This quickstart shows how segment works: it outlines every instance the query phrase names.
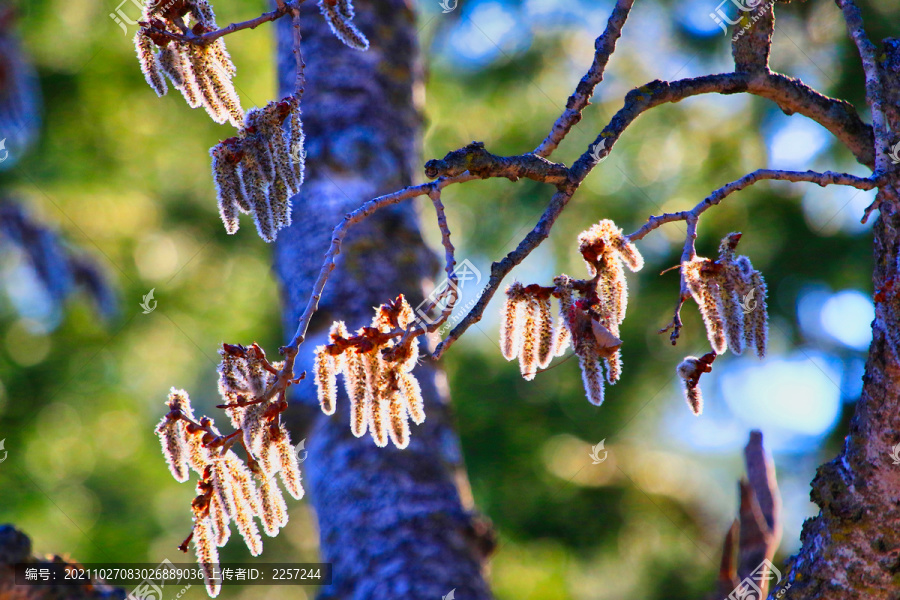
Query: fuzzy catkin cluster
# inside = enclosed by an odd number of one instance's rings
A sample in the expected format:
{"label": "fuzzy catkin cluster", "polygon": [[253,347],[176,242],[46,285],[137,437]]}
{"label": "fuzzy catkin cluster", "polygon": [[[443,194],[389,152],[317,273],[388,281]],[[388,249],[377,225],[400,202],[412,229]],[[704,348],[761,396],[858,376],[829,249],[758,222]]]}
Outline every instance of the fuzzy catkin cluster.
{"label": "fuzzy catkin cluster", "polygon": [[721,353],[728,349],[737,354],[742,354],[745,348],[753,347],[760,358],[765,356],[768,334],[768,319],[766,301],[766,284],[760,272],[754,269],[748,257],[735,255],[735,249],[741,237],[741,233],[731,233],[722,240],[719,251],[719,258],[715,261],[701,257],[682,264],[682,271],[687,287],[698,306],[705,325],[710,343],[715,352]]}
{"label": "fuzzy catkin cluster", "polygon": [[520,282],[516,282],[506,288],[507,299],[502,309],[500,342],[503,355],[509,361],[519,358],[521,374],[525,380],[533,380],[538,368],[546,369],[553,357],[562,355],[569,342],[562,343],[568,331],[565,327],[554,326],[551,302],[552,288],[543,288],[537,285],[523,286]]}
{"label": "fuzzy catkin cluster", "polygon": [[626,239],[621,230],[611,220],[603,220],[579,235],[579,249],[591,275],[594,289],[581,300],[575,303],[568,316],[575,351],[578,355],[588,399],[599,406],[604,400],[604,385],[600,364],[602,359],[606,367],[606,381],[611,384],[617,382],[621,375],[619,327],[625,317],[628,299],[627,284],[624,273],[624,266],[635,272],[643,268],[643,258],[634,245]]}
{"label": "fuzzy catkin cluster", "polygon": [[[592,404],[601,405],[604,397],[604,361],[607,382],[614,384],[621,374],[619,327],[624,319],[627,305],[627,285],[624,273],[624,264],[635,272],[643,266],[643,258],[612,221],[603,220],[579,236],[579,247],[592,279],[576,281],[565,275],[556,276],[553,287],[544,287],[534,284],[525,286],[517,282],[506,289],[507,299],[502,309],[500,340],[501,351],[507,360],[519,359],[521,373],[526,380],[534,379],[538,369],[546,368],[554,356],[562,356],[570,343],[578,356],[587,397]],[[554,325],[551,304],[552,296],[559,299],[558,319]]]}
{"label": "fuzzy catkin cluster", "polygon": [[[274,478],[278,473],[286,490],[296,499],[302,498],[303,492],[297,459],[287,431],[278,418],[284,399],[264,400],[266,391],[276,378],[270,369],[278,369],[280,365],[269,365],[258,347],[226,346],[222,352],[223,360],[219,367],[219,390],[226,403],[226,412],[239,432],[224,437],[209,417],[196,418],[186,391],[173,389],[167,400],[169,411],[156,428],[170,472],[178,482],[187,482],[191,469],[198,474],[197,495],[192,503],[193,526],[191,535],[198,561],[203,569],[209,594],[214,597],[219,593],[221,585],[211,567],[220,561],[217,548],[225,545],[230,538],[230,523],[234,523],[252,555],[259,555],[263,549],[256,518],[268,536],[275,537],[288,521],[287,505]],[[236,442],[242,443],[247,455],[246,463],[230,448]]]}
{"label": "fuzzy catkin cluster", "polygon": [[352,22],[354,15],[354,10],[351,0],[319,0],[318,6],[322,14],[335,36],[349,47],[363,51],[367,50],[369,46],[369,40],[356,27]]}
{"label": "fuzzy catkin cluster", "polygon": [[228,233],[233,234],[239,229],[239,213],[252,214],[259,234],[267,242],[274,241],[279,230],[291,224],[291,197],[298,193],[304,178],[304,140],[299,103],[295,98],[290,97],[282,101],[271,102],[262,108],[249,110],[238,135],[220,142],[210,150],[213,175],[216,183],[218,204],[222,220]]}
{"label": "fuzzy catkin cluster", "polygon": [[255,345],[248,348],[225,345],[221,351],[222,361],[219,366],[219,391],[225,402],[225,410],[235,428],[241,430],[243,445],[250,455],[248,462],[250,469],[264,481],[268,481],[277,473],[280,477],[286,490],[297,500],[304,496],[299,468],[288,431],[278,418],[281,409],[286,408],[283,399],[274,398],[262,401],[266,392],[276,380],[276,370],[283,368],[283,363],[267,363],[261,349]]}
{"label": "fuzzy catkin cluster", "polygon": [[236,71],[221,37],[206,45],[179,42],[159,33],[149,33],[147,26],[177,34],[183,33],[180,25],[188,27],[197,35],[218,29],[212,8],[206,0],[145,0],[141,21],[143,28],[138,31],[134,39],[137,55],[146,81],[160,97],[167,93],[166,77],[181,92],[190,107],[196,108],[202,105],[213,120],[218,123],[229,121],[237,128],[243,121],[243,109],[231,79]]}
{"label": "fuzzy catkin cluster", "polygon": [[361,328],[355,336],[350,336],[344,322],[335,322],[330,331],[331,344],[316,347],[314,372],[320,406],[325,414],[330,415],[336,411],[337,386],[336,375],[341,374],[350,405],[350,425],[353,436],[362,437],[368,430],[377,446],[386,447],[389,438],[396,447],[402,449],[408,447],[410,435],[409,418],[418,425],[425,421],[424,403],[419,384],[412,372],[418,360],[419,346],[418,337],[413,337],[403,344],[390,334],[408,327],[414,321],[414,312],[401,294],[397,300],[379,307],[370,327]]}

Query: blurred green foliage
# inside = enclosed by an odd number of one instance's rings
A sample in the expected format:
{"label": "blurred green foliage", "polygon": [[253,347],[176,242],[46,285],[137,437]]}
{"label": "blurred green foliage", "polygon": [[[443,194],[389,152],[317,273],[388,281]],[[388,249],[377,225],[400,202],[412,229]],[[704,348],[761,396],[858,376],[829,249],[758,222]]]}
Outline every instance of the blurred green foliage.
{"label": "blurred green foliage", "polygon": [[[186,388],[202,410],[214,405],[216,349],[222,341],[255,341],[270,349],[281,344],[278,291],[270,271],[270,249],[247,227],[227,237],[217,217],[207,149],[231,131],[188,109],[178,94],[158,99],[144,83],[128,36],[109,18],[115,3],[22,0],[23,39],[40,72],[46,116],[39,142],[14,168],[0,173],[0,190],[23,198],[37,217],[61,231],[73,246],[94,256],[118,286],[122,315],[113,323],[100,323],[85,301],[71,303],[60,326],[47,334],[19,317],[6,297],[0,297],[0,434],[10,455],[0,466],[0,522],[12,522],[32,536],[37,552],[65,552],[83,562],[180,560],[174,548],[189,531],[191,487],[171,481],[152,431],[170,386]],[[677,273],[658,274],[679,260],[684,227],[673,223],[640,245],[649,263],[638,276],[629,276],[631,302],[623,330],[624,376],[599,409],[584,401],[576,360],[560,360],[529,384],[496,351],[496,316],[490,315],[445,359],[475,501],[500,530],[501,547],[490,563],[496,594],[503,599],[695,598],[712,588],[722,536],[734,515],[741,452],[705,452],[672,432],[673,415],[686,412],[672,374],[683,355],[703,353],[705,335],[695,311],[685,308],[685,329],[676,348],[654,332],[669,321],[677,292]],[[548,283],[557,272],[584,273],[574,241],[578,233],[601,218],[612,218],[629,233],[652,214],[691,207],[716,187],[768,163],[767,133],[789,121],[767,101],[746,97],[702,97],[657,109],[639,118],[579,191],[546,244],[514,273],[521,281]],[[435,2],[421,3],[423,45],[428,62],[426,158],[437,157],[476,138],[496,153],[519,153],[537,146],[590,62],[598,29],[573,21],[545,27],[532,11],[537,2],[503,4],[529,42],[505,48],[476,69],[454,54],[452,40],[487,2],[461,0],[459,9],[445,16]],[[860,218],[857,203],[816,221],[807,205],[825,192],[796,186],[760,184],[731,198],[704,218],[697,249],[708,256],[728,231],[744,231],[741,249],[768,278],[775,352],[809,344],[796,325],[796,294],[807,282],[870,291],[871,252],[868,231],[840,225]],[[673,1],[638,3],[592,107],[553,158],[569,163],[586,149],[632,88],[648,82],[730,69],[725,36],[701,36],[685,25],[686,11],[708,13],[714,5]],[[550,197],[550,190],[532,182],[485,181],[450,188],[443,194],[460,259],[468,258],[484,272],[533,226]],[[779,7],[773,66],[864,108],[861,72],[833,3],[819,0]],[[263,27],[228,38],[238,71],[235,82],[246,106],[264,104],[275,92],[272,29]],[[316,559],[315,521],[304,504],[293,504],[290,524],[279,538],[267,541],[263,561]],[[783,469],[802,483],[811,480],[815,463],[832,455],[846,427],[841,422],[821,448],[802,448]],[[874,40],[885,36],[900,11],[871,0],[864,4]],[[811,167],[866,172],[830,140]],[[216,1],[219,23],[246,19],[264,9],[263,2]],[[309,588],[246,588],[242,598],[303,597]],[[602,26],[612,2],[573,4]],[[603,439],[610,459],[593,466],[587,453]],[[144,315],[137,304],[154,287],[159,308]],[[423,203],[423,220],[430,242],[439,245],[436,229]],[[809,513],[802,484],[785,490]],[[244,560],[247,551],[231,543],[222,559]],[[796,538],[799,515],[787,533]]]}

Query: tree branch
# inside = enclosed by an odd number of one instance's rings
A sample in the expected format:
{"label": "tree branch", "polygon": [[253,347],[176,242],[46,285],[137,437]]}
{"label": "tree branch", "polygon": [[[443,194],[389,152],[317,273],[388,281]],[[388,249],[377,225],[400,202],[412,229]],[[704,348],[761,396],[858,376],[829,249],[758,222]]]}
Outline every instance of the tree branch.
{"label": "tree branch", "polygon": [[632,7],[634,0],[618,0],[614,9],[608,20],[607,26],[604,32],[595,42],[595,53],[592,65],[588,71],[578,84],[575,91],[569,98],[566,104],[566,109],[553,125],[551,131],[541,144],[533,151],[535,155],[546,158],[554,151],[569,132],[582,118],[581,112],[590,104],[590,100],[596,87],[602,80],[609,59],[615,49],[616,44]]}
{"label": "tree branch", "polygon": [[429,160],[425,165],[425,173],[428,178],[445,177],[455,177],[467,172],[479,178],[503,177],[515,182],[522,177],[563,187],[569,180],[569,170],[565,165],[554,163],[533,154],[527,154],[509,157],[496,156],[487,151],[482,142],[474,142],[462,148],[451,152],[442,159]]}
{"label": "tree branch", "polygon": [[865,75],[866,100],[872,114],[873,128],[875,140],[875,172],[883,172],[887,170],[887,157],[886,153],[889,146],[889,136],[883,106],[883,86],[881,81],[878,63],[876,59],[876,49],[869,39],[865,31],[861,13],[859,9],[852,0],[836,0],[836,4],[842,10],[849,34],[858,49]]}
{"label": "tree branch", "polygon": [[666,223],[687,220],[691,217],[697,218],[711,207],[718,204],[731,194],[744,189],[760,181],[772,180],[815,183],[822,187],[829,185],[840,185],[853,187],[862,190],[872,190],[887,181],[883,176],[865,178],[842,173],[827,171],[823,173],[812,171],[791,171],[759,169],[727,184],[715,190],[689,211],[683,211],[650,217],[645,225],[626,237],[631,241],[641,240],[651,231]]}
{"label": "tree branch", "polygon": [[[279,2],[279,6],[274,10],[263,14],[255,18],[243,22],[233,23],[214,31],[198,34],[188,29],[181,34],[151,26],[144,27],[144,32],[157,36],[161,36],[179,42],[205,46],[226,35],[248,29],[254,29],[262,24],[274,21],[288,14],[294,7],[285,2]],[[292,3],[298,6],[305,0],[296,0]]]}
{"label": "tree branch", "polygon": [[[874,166],[871,128],[863,122],[850,103],[828,97],[807,86],[801,81],[768,70],[768,62],[774,18],[771,8],[752,24],[748,35],[736,39],[733,48],[737,72],[708,75],[669,82],[656,80],[629,92],[622,107],[585,152],[569,167],[545,159],[578,121],[603,73],[634,0],[619,0],[602,35],[597,40],[594,62],[567,103],[567,108],[554,124],[550,133],[534,153],[507,157],[496,156],[486,150],[483,143],[475,142],[426,163],[425,174],[437,182],[411,187],[370,201],[346,217],[335,229],[332,244],[290,347],[297,347],[302,341],[329,274],[335,267],[335,260],[347,228],[360,221],[379,208],[417,196],[437,192],[448,184],[480,178],[503,177],[515,181],[523,177],[556,186],[557,190],[537,224],[511,253],[491,266],[491,277],[474,307],[436,348],[431,358],[438,359],[472,325],[480,320],[486,307],[508,273],[547,238],[556,220],[587,175],[610,151],[623,132],[639,115],[653,107],[705,93],[733,94],[746,92],[773,100],[788,114],[797,112],[821,124],[846,145],[863,165]],[[630,241],[638,240],[664,223],[683,220],[689,224],[681,262],[692,260],[695,255],[694,244],[700,214],[733,193],[762,180],[778,180],[816,183],[822,186],[836,184],[871,190],[883,183],[881,175],[865,178],[842,173],[759,169],[716,190],[691,210],[651,217],[643,227],[629,236]],[[671,339],[674,344],[681,328],[680,309],[689,294],[682,276],[679,297],[672,322],[662,331],[672,330]],[[414,333],[419,336],[426,328],[420,328]]]}

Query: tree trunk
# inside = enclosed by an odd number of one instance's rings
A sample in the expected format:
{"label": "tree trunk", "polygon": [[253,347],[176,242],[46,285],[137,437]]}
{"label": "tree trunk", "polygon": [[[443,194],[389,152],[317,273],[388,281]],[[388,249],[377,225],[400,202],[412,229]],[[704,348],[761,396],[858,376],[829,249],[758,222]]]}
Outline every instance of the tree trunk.
{"label": "tree trunk", "polygon": [[[340,392],[337,414],[326,418],[318,409],[314,385],[308,380],[296,388],[295,400],[300,439],[308,433],[307,487],[319,521],[322,559],[333,564],[334,582],[319,597],[349,599],[400,598],[437,600],[455,588],[457,597],[482,600],[491,596],[482,574],[482,563],[490,544],[489,533],[473,512],[457,436],[453,429],[442,372],[427,364],[415,368],[426,400],[427,422],[413,429],[408,449],[377,448],[368,435],[358,440],[350,433],[348,399]],[[357,1],[355,22],[369,38],[372,47],[365,53],[346,48],[327,28],[313,3],[303,3],[302,32],[307,85],[302,101],[308,153],[306,182],[294,202],[293,225],[278,236],[274,264],[282,285],[286,336],[292,335],[329,246],[332,229],[347,212],[376,196],[410,184],[419,164],[421,75],[414,12],[402,0],[384,0],[379,2]],[[422,241],[411,202],[378,212],[350,233],[296,364],[311,373],[313,347],[323,342],[331,320],[344,320],[351,330],[370,323],[376,307],[403,292],[414,307],[421,299],[423,282],[437,270],[438,262]],[[295,72],[290,19],[281,19],[277,25],[279,80],[282,97],[293,91]]]}
{"label": "tree trunk", "polygon": [[890,457],[892,447],[900,441],[900,362],[897,355],[900,332],[900,303],[897,296],[898,256],[900,216],[885,206],[874,228],[874,288],[876,292],[876,318],[873,324],[873,337],[864,378],[864,386],[841,455],[819,468],[812,485],[811,499],[821,508],[820,514],[804,524],[801,539],[803,546],[799,554],[792,558],[786,582],[791,584],[789,595],[792,600],[818,598],[839,599],[896,600],[900,594],[900,469]]}

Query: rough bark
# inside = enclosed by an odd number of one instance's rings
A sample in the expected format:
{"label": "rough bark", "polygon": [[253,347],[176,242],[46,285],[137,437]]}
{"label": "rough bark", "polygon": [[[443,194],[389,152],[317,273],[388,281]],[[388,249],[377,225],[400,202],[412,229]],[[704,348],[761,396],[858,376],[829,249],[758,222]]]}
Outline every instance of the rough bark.
{"label": "rough bark", "polygon": [[[308,432],[307,486],[319,521],[322,559],[334,563],[334,584],[322,591],[321,598],[361,599],[380,598],[438,599],[455,589],[458,597],[481,599],[491,596],[482,574],[482,562],[492,542],[485,526],[472,512],[457,436],[453,430],[442,373],[427,364],[416,368],[426,402],[427,422],[414,428],[408,449],[376,448],[369,436],[357,439],[350,432],[346,397],[340,392],[337,413],[329,418],[319,412],[312,382],[298,385],[294,399],[299,405],[295,426]],[[303,4],[302,31],[307,84],[302,103],[307,141],[307,179],[298,198],[294,199],[293,225],[278,237],[274,266],[282,284],[286,338],[290,336],[307,301],[333,230],[344,214],[376,195],[410,184],[422,161],[417,147],[422,119],[416,102],[422,85],[414,13],[404,1],[392,0],[380,2],[356,2],[356,23],[372,43],[368,53],[345,48],[326,28],[312,3]],[[325,330],[333,319],[345,320],[351,330],[370,323],[374,307],[403,292],[414,307],[422,298],[423,282],[436,271],[439,262],[423,243],[412,202],[378,212],[349,234],[298,359],[298,369],[311,370],[313,348],[325,339]],[[277,24],[279,79],[282,96],[292,92],[295,78],[291,20],[283,19]]]}
{"label": "rough bark", "polygon": [[[790,583],[789,597],[800,600],[817,598],[887,600],[900,598],[900,468],[891,457],[892,451],[900,442],[900,278],[900,215],[897,211],[900,166],[885,160],[890,183],[881,187],[873,206],[880,208],[880,215],[873,228],[874,246],[873,284],[876,311],[862,394],[858,402],[840,455],[820,467],[812,483],[811,499],[821,508],[820,515],[805,522],[801,535],[802,549],[789,562],[789,571],[781,588]],[[886,98],[900,98],[900,47],[895,40],[886,40],[881,78]],[[895,133],[900,127],[896,109],[892,107],[886,111],[887,124]]]}
{"label": "rough bark", "polygon": [[[888,292],[878,306],[873,326],[874,336],[867,364],[862,395],[858,403],[842,453],[836,458],[820,467],[812,485],[811,499],[821,508],[820,514],[804,524],[801,538],[803,546],[799,554],[792,558],[786,581],[791,583],[790,597],[797,599],[825,598],[885,600],[900,597],[900,467],[894,465],[889,455],[893,446],[900,441],[900,364],[891,340],[900,330],[900,309],[896,292]],[[874,227],[875,257],[874,286],[876,290],[884,290],[897,276],[900,215],[883,210]]]}

